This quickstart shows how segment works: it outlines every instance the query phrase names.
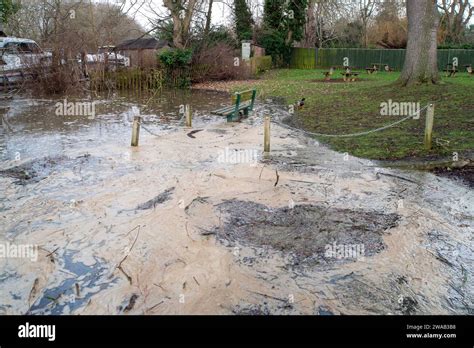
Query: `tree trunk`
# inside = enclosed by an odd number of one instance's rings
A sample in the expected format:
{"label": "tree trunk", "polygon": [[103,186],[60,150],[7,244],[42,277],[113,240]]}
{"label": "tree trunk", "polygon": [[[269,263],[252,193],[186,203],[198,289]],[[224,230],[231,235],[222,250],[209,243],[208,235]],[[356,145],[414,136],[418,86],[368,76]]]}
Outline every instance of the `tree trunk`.
{"label": "tree trunk", "polygon": [[205,27],[204,33],[204,37],[207,38],[208,34],[209,36],[210,29],[212,12],[213,0],[209,0],[208,11],[207,11]]}
{"label": "tree trunk", "polygon": [[195,8],[196,2],[198,0],[189,0],[187,4],[187,9],[183,5],[183,0],[164,0],[163,2],[165,7],[171,12],[171,16],[173,21],[173,43],[176,48],[185,48],[187,43],[187,37],[189,34],[190,25],[191,21]]}
{"label": "tree trunk", "polygon": [[436,5],[436,0],[407,0],[408,32],[408,39],[404,66],[400,77],[398,81],[401,85],[406,86],[422,83],[438,83],[439,77],[437,62],[437,33],[439,22],[439,18]]}
{"label": "tree trunk", "polygon": [[304,47],[308,47],[313,48],[315,47],[316,35],[315,15],[314,12],[315,12],[316,0],[309,0],[308,9],[307,7],[306,15],[306,19],[304,37],[303,41]]}

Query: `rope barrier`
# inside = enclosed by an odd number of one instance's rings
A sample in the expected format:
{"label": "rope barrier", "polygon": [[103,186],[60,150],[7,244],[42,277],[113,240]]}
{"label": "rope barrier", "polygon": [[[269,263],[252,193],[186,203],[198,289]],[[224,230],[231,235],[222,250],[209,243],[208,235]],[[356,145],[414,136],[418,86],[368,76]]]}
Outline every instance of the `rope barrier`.
{"label": "rope barrier", "polygon": [[[355,133],[349,134],[340,134],[342,135],[334,134],[326,134],[306,131],[298,128],[293,127],[278,121],[279,120],[273,120],[273,122],[285,128],[304,133],[304,134],[313,136],[326,137],[352,137],[365,135],[384,130],[406,121],[408,119],[412,118],[417,115],[409,115],[395,122],[372,130]],[[419,113],[428,107],[428,105],[419,110]]]}
{"label": "rope barrier", "polygon": [[[158,137],[160,137],[160,140],[176,143],[182,145],[186,145],[195,146],[196,144],[197,143],[193,143],[175,140],[161,138],[163,137],[158,134],[153,132],[143,125],[143,123],[139,122],[139,123],[143,129],[152,135]],[[232,135],[218,140],[202,143],[204,142],[201,142],[197,145],[205,145],[218,143],[235,137],[235,135]],[[248,129],[248,130],[240,134],[244,134],[247,132],[251,130],[251,128]],[[202,129],[207,131],[207,128]]]}
{"label": "rope barrier", "polygon": [[[366,131],[353,133],[349,134],[327,134],[307,131],[302,129],[296,128],[289,125],[283,123],[278,119],[272,119],[272,122],[284,128],[288,129],[305,134],[306,135],[320,137],[329,137],[336,138],[353,137],[366,135],[387,129],[394,126],[399,124],[417,115],[411,114],[390,124],[381,127]],[[200,142],[199,145],[205,145],[218,143],[232,138],[236,135],[233,135],[228,137],[214,141],[204,143]],[[165,139],[161,138],[161,140],[181,144],[194,146],[197,144],[186,142],[169,139]],[[139,122],[142,128],[153,136],[160,137],[160,135],[152,131],[145,126],[144,126],[142,122]],[[428,105],[417,111],[420,113],[428,107]],[[206,130],[207,128],[202,129]]]}

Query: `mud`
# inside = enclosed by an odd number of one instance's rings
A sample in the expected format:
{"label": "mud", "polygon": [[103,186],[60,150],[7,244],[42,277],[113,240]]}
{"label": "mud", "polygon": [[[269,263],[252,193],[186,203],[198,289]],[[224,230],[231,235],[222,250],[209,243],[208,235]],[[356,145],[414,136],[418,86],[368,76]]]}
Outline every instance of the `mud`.
{"label": "mud", "polygon": [[15,184],[21,185],[25,185],[38,182],[46,178],[54,171],[60,169],[57,167],[62,167],[62,169],[69,168],[75,171],[79,171],[81,166],[85,164],[91,159],[89,153],[75,158],[69,158],[65,156],[46,157],[32,160],[17,166],[2,170],[0,170],[0,176],[16,179]]}
{"label": "mud", "polygon": [[[228,102],[228,96],[199,93],[193,125],[201,131],[188,138],[189,131],[180,122],[179,107],[194,96],[173,95],[156,98],[156,106],[145,105],[146,101],[126,99],[103,101],[95,118],[54,118],[54,100],[7,100],[9,128],[0,129],[0,193],[0,243],[31,244],[39,247],[37,262],[22,258],[0,258],[0,314],[312,314],[320,315],[361,314],[472,314],[474,306],[473,191],[466,185],[426,172],[386,168],[377,163],[337,153],[300,134],[272,124],[271,156],[263,156],[263,114],[282,114],[273,104],[260,103],[252,117],[234,125],[208,115],[210,111]],[[148,119],[143,123],[156,134],[140,131],[140,147],[130,148],[131,123],[126,116],[132,106],[138,106]],[[342,245],[363,245],[365,254],[326,257],[321,251],[335,244]],[[250,163],[221,160],[225,149],[236,151],[258,151],[258,159]]]}
{"label": "mud", "polygon": [[452,168],[448,167],[444,168],[438,168],[432,171],[437,175],[442,176],[462,183],[469,186],[470,188],[474,188],[474,165],[468,165],[470,166],[465,166],[461,168]]}
{"label": "mud", "polygon": [[218,238],[261,247],[270,246],[276,250],[291,254],[293,265],[308,264],[312,265],[337,261],[336,257],[325,257],[325,248],[334,244],[341,245],[365,245],[362,257],[374,255],[384,249],[383,235],[396,226],[400,217],[396,214],[385,214],[380,212],[334,208],[322,205],[298,205],[287,207],[273,208],[253,202],[230,200],[218,205],[219,211],[224,214],[224,224],[214,231]]}
{"label": "mud", "polygon": [[155,205],[161,204],[169,200],[175,188],[173,187],[166,190],[158,195],[152,199],[151,199],[144,203],[138,205],[135,209],[136,210],[145,210],[149,209],[154,208],[157,206]]}

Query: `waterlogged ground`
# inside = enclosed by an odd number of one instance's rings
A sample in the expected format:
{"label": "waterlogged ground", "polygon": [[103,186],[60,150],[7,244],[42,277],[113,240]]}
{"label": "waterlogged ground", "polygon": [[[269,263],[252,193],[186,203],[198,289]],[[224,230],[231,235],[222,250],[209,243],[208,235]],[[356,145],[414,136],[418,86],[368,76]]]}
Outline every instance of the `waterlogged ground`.
{"label": "waterlogged ground", "polygon": [[[7,314],[439,314],[474,314],[473,190],[463,183],[424,172],[395,170],[332,151],[292,130],[272,124],[272,155],[263,157],[263,114],[285,115],[275,107],[260,104],[253,116],[241,123],[226,123],[222,117],[209,116],[209,111],[227,103],[229,96],[216,92],[193,91],[185,94],[178,93],[141,97],[117,96],[97,97],[95,117],[55,115],[57,100],[36,100],[17,97],[0,101],[3,113],[0,135],[0,240],[2,244],[38,246],[37,260],[11,257],[0,259],[0,313]],[[130,148],[131,121],[138,108],[144,118],[142,123],[153,135],[142,128],[139,148]],[[193,129],[184,128],[179,106],[190,103],[194,112]]]}

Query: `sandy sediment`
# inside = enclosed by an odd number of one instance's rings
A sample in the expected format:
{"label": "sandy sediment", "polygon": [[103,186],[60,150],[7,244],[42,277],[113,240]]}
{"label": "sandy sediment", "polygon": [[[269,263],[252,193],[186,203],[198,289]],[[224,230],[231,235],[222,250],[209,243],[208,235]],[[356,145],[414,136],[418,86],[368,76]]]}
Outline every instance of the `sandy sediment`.
{"label": "sandy sediment", "polygon": [[[1,215],[2,240],[40,245],[37,263],[11,258],[0,260],[2,269],[0,310],[5,314],[42,313],[111,314],[429,314],[473,313],[472,219],[468,214],[473,205],[472,190],[431,175],[377,168],[374,163],[336,153],[278,125],[272,125],[272,154],[263,158],[263,126],[259,117],[252,117],[244,123],[210,125],[190,138],[186,129],[180,129],[157,137],[142,131],[139,148],[122,147],[111,144],[89,149],[91,168],[83,160],[80,171],[73,166],[51,171],[44,180],[24,185],[13,182],[18,179],[6,176],[0,178],[1,189],[10,198],[10,206]],[[296,222],[309,223],[296,217],[285,227],[285,215],[306,204],[324,207],[333,212],[330,222],[337,231],[337,214],[353,211],[354,224],[372,224],[369,213],[397,217],[396,222],[388,227],[379,222],[375,229],[382,246],[364,257],[325,257],[320,251],[315,258],[297,258],[301,243],[291,243],[302,229],[331,238],[331,230],[315,221],[299,229]],[[261,238],[226,238],[240,215],[250,216],[246,209],[256,209],[254,204],[275,209],[283,222],[277,226],[267,225],[264,232],[271,233],[273,227],[285,240],[285,248],[279,248]],[[222,210],[221,203],[235,200],[244,202],[239,209]],[[370,243],[361,235],[361,239],[345,239],[344,244]],[[252,232],[252,221],[243,219],[242,224]],[[66,157],[75,159],[82,154],[73,150]],[[377,172],[389,173],[395,176],[382,175]],[[437,195],[444,195],[441,203]]]}

